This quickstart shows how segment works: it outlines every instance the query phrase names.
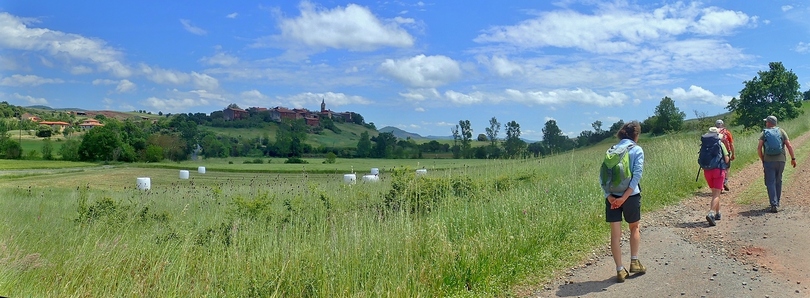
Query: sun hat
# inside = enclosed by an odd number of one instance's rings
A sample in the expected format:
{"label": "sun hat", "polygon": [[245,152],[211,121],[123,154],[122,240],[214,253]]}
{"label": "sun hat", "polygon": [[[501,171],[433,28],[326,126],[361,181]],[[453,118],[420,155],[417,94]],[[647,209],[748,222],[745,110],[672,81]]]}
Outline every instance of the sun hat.
{"label": "sun hat", "polygon": [[722,119],[718,119],[715,123],[715,126],[719,128],[723,127],[724,125],[724,121]]}
{"label": "sun hat", "polygon": [[762,120],[768,122],[774,125],[778,124],[777,123],[777,118],[775,116],[771,115]]}
{"label": "sun hat", "polygon": [[717,127],[712,126],[711,128],[710,126],[708,132],[711,133],[717,133],[718,131]]}

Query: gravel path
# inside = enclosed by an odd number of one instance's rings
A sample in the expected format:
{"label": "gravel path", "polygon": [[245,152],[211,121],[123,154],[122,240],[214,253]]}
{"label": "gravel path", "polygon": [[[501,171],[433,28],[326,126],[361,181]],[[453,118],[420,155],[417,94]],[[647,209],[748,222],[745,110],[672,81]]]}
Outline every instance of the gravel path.
{"label": "gravel path", "polygon": [[[615,283],[615,268],[608,245],[595,250],[590,258],[577,267],[560,273],[558,278],[536,290],[530,297],[810,297],[810,197],[810,160],[800,159],[791,180],[784,180],[782,207],[777,214],[766,213],[767,195],[751,204],[737,204],[747,186],[764,188],[761,162],[756,162],[735,173],[730,182],[731,191],[721,195],[721,212],[724,218],[714,227],[709,227],[705,220],[711,193],[706,187],[680,204],[652,213],[642,215],[642,238],[640,258],[647,269],[647,274],[630,278],[624,283]],[[805,134],[791,141],[797,150],[810,138],[810,134]],[[622,245],[625,266],[629,266],[629,243],[624,238]]]}

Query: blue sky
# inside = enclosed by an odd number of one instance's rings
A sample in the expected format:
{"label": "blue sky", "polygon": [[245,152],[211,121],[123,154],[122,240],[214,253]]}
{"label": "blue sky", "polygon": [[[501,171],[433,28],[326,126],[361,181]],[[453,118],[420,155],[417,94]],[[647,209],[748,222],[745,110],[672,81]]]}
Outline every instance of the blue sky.
{"label": "blue sky", "polygon": [[46,105],[57,108],[69,108],[209,113],[235,103],[244,108],[255,106],[318,109],[322,99],[332,111],[355,111],[378,127],[393,126],[423,135],[447,135],[459,120],[471,120],[474,135],[483,132],[490,118],[520,123],[523,138],[541,140],[543,123],[554,118],[565,133],[575,136],[599,119],[606,127],[619,120],[645,120],[666,95],[691,119],[696,111],[710,115],[725,112],[725,106],[759,70],[768,70],[768,62],[779,61],[798,75],[802,92],[810,88],[810,1],[705,1],[701,2],[617,1],[353,1],[43,1],[1,0],[0,5],[0,99],[16,105]]}

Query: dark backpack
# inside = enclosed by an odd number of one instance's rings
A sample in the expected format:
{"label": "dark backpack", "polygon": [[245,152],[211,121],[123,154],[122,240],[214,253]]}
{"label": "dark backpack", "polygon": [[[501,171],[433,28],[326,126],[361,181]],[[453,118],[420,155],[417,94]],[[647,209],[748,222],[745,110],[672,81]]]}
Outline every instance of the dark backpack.
{"label": "dark backpack", "polygon": [[779,127],[765,128],[763,132],[764,137],[763,150],[765,155],[781,155],[783,152],[783,141],[781,137],[781,133]]}
{"label": "dark backpack", "polygon": [[725,163],[723,159],[723,155],[721,145],[721,141],[718,133],[707,133],[701,136],[701,146],[698,158],[698,163],[702,169],[707,170],[719,168],[725,168]]}
{"label": "dark backpack", "polygon": [[611,147],[607,151],[600,170],[600,179],[603,190],[608,193],[624,193],[629,186],[632,175],[632,170],[630,165],[629,152],[632,147],[634,147],[634,143],[629,145],[621,146],[616,145]]}

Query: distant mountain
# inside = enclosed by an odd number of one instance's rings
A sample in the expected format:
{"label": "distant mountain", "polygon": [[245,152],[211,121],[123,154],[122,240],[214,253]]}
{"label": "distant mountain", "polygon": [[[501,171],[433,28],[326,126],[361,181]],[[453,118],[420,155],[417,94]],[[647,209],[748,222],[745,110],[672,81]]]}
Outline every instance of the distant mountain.
{"label": "distant mountain", "polygon": [[384,133],[389,133],[387,132],[393,133],[394,136],[400,139],[406,139],[409,137],[415,140],[419,139],[423,139],[425,138],[420,135],[415,133],[411,133],[395,127],[387,126],[377,130],[379,131],[377,132]]}
{"label": "distant mountain", "polygon": [[452,135],[446,136],[435,136],[432,135],[424,137],[427,139],[434,140],[453,140],[453,136]]}
{"label": "distant mountain", "polygon": [[85,111],[84,109],[76,108],[53,108],[48,106],[40,105],[33,105],[31,106],[26,106],[25,108],[37,109],[44,110],[48,110],[67,111]]}

